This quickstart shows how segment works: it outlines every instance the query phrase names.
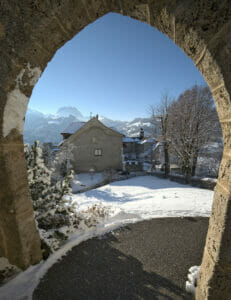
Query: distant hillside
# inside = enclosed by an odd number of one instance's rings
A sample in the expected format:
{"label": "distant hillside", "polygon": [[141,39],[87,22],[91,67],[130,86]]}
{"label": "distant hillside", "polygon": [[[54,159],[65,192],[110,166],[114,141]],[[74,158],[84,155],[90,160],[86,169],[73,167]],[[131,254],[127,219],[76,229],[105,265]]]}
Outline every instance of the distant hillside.
{"label": "distant hillside", "polygon": [[[86,121],[90,119],[83,116],[81,112],[77,109],[73,107],[61,107],[56,114],[52,115],[53,114],[46,115],[40,112],[34,110],[28,109],[25,120],[24,133],[24,142],[30,144],[34,142],[34,140],[39,140],[40,143],[47,142],[51,142],[57,145],[62,139],[61,132],[71,123],[75,121]],[[128,136],[138,136],[141,127],[143,128],[146,136],[152,136],[153,126],[148,118],[136,118],[132,121],[129,122],[116,120],[112,120],[102,116],[98,119],[107,126],[111,127]]]}

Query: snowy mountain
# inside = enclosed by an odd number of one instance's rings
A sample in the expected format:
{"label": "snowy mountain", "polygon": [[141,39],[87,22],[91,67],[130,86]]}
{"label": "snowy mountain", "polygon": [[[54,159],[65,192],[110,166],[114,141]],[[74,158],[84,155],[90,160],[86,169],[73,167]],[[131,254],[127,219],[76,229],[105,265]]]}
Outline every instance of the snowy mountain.
{"label": "snowy mountain", "polygon": [[[86,121],[90,119],[84,116],[79,110],[74,107],[61,107],[56,114],[51,114],[47,115],[40,112],[34,110],[28,109],[25,120],[24,131],[24,142],[30,144],[34,142],[34,140],[39,140],[40,143],[47,142],[51,142],[57,145],[62,139],[61,132],[71,123],[77,121]],[[148,118],[136,118],[132,121],[129,122],[117,120],[112,120],[102,116],[100,116],[99,119],[102,123],[109,127],[114,129],[128,136],[138,136],[141,127],[143,128],[146,136],[152,135],[153,127]]]}
{"label": "snowy mountain", "polygon": [[46,142],[51,142],[57,145],[61,141],[61,137],[60,133],[71,123],[77,119],[72,115],[67,116],[69,117],[60,117],[56,115],[46,115],[36,111],[32,110],[28,110],[25,118],[24,133],[24,142],[30,144],[34,142],[34,140],[39,140],[41,143]]}
{"label": "snowy mountain", "polygon": [[61,107],[61,109],[60,107],[56,113],[57,116],[60,117],[68,117],[72,115],[73,116],[77,119],[80,120],[85,120],[85,118],[82,114],[77,108],[73,107]]}
{"label": "snowy mountain", "polygon": [[133,120],[129,122],[127,121],[112,120],[104,117],[100,117],[99,120],[104,124],[109,127],[113,128],[126,135],[127,136],[133,137],[134,136],[139,136],[140,128],[143,128],[145,133],[145,136],[151,136],[153,131],[153,126],[148,118],[136,118]]}

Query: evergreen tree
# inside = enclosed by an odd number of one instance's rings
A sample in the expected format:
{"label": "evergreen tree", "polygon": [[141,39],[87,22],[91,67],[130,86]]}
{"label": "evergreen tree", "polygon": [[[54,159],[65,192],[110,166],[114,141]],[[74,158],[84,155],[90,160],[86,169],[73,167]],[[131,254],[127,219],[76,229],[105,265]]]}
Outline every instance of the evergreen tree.
{"label": "evergreen tree", "polygon": [[56,229],[61,227],[65,225],[69,226],[73,223],[72,221],[75,211],[73,206],[67,198],[66,196],[72,194],[72,190],[70,186],[70,181],[73,177],[73,172],[71,171],[62,181],[58,181],[55,185],[51,185],[51,171],[45,166],[44,161],[42,157],[42,150],[39,146],[39,142],[35,141],[33,145],[29,149],[28,145],[25,145],[25,155],[27,162],[28,178],[32,201],[36,219],[38,223],[38,227],[44,229]]}

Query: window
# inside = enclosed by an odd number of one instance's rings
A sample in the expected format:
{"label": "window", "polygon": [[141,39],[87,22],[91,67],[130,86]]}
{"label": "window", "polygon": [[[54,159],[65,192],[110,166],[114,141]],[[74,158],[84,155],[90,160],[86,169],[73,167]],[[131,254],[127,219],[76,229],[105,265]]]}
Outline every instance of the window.
{"label": "window", "polygon": [[100,149],[95,149],[94,153],[96,157],[97,156],[102,156],[102,150]]}

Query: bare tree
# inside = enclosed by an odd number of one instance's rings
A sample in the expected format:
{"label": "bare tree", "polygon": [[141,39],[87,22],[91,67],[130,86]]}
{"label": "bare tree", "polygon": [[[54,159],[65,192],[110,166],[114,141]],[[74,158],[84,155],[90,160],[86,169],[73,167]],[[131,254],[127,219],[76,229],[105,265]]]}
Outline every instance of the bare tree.
{"label": "bare tree", "polygon": [[219,125],[218,119],[211,93],[208,87],[194,85],[191,89],[188,89],[178,97],[178,99],[172,103],[168,111],[169,115],[168,122],[168,133],[171,139],[171,150],[178,156],[182,171],[185,176],[187,182],[189,182],[190,178],[195,175],[196,166],[199,152],[202,148],[202,147],[208,143],[212,135]]}
{"label": "bare tree", "polygon": [[159,140],[163,143],[164,153],[164,169],[165,177],[167,177],[169,173],[170,169],[169,148],[169,142],[170,142],[168,134],[169,120],[169,108],[173,99],[169,96],[168,92],[163,92],[161,96],[161,99],[160,104],[156,105],[151,105],[149,108],[149,112],[151,116],[151,121],[154,126],[154,135],[159,135]]}

